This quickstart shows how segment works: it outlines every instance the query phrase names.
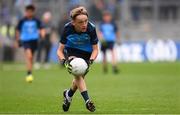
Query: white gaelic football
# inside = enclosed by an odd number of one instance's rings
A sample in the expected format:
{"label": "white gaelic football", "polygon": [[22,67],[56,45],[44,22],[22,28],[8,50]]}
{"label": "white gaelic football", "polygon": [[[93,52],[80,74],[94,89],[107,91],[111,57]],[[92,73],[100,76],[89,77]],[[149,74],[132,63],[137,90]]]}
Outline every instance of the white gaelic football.
{"label": "white gaelic football", "polygon": [[84,75],[88,67],[88,66],[85,60],[81,58],[74,58],[70,63],[70,64],[72,67],[72,74],[76,76],[79,76]]}

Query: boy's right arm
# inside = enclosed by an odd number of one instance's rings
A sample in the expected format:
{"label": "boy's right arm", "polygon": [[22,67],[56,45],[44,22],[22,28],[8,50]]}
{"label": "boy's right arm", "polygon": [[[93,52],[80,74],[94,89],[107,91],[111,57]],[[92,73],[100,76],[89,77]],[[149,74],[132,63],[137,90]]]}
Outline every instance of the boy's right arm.
{"label": "boy's right arm", "polygon": [[64,53],[63,53],[65,46],[64,44],[60,43],[58,48],[57,53],[59,60],[61,61],[65,59]]}
{"label": "boy's right arm", "polygon": [[24,21],[20,20],[17,25],[16,27],[15,34],[15,47],[17,48],[21,46],[20,35],[21,27],[23,22]]}
{"label": "boy's right arm", "polygon": [[19,40],[20,36],[20,32],[17,30],[16,29],[15,36],[15,48],[18,48],[20,45],[20,38]]}
{"label": "boy's right arm", "polygon": [[70,61],[72,60],[67,60],[64,55],[63,50],[64,52],[65,45],[61,43],[60,42],[59,47],[57,51],[57,54],[60,61],[65,67],[68,71],[70,73],[72,73],[72,66],[70,65]]}

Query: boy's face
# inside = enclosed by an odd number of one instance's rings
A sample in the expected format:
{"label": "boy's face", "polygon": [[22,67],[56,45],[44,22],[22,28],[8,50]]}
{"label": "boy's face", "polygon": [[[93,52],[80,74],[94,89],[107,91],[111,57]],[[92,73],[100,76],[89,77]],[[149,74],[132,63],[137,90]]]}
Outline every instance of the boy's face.
{"label": "boy's face", "polygon": [[107,23],[111,22],[112,18],[113,17],[109,14],[105,14],[104,16],[103,14],[103,20]]}
{"label": "boy's face", "polygon": [[76,31],[79,32],[86,32],[88,23],[88,19],[87,15],[82,15],[84,14],[80,15],[79,15],[72,21]]}
{"label": "boy's face", "polygon": [[25,12],[26,17],[31,18],[34,16],[34,11],[30,9],[27,9]]}

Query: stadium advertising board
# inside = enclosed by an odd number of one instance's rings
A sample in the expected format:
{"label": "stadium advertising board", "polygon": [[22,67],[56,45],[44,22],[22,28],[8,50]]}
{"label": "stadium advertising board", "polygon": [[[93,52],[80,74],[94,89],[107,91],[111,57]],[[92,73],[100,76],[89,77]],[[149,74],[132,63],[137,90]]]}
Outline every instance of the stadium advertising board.
{"label": "stadium advertising board", "polygon": [[[173,62],[179,60],[180,60],[180,41],[174,41],[170,39],[166,40],[158,39],[154,40],[149,40],[146,42],[139,41],[137,42],[124,42],[120,45],[115,45],[115,49],[117,57],[117,60],[120,62],[145,62],[143,61],[158,62],[164,61]],[[102,60],[102,53],[100,52],[96,61],[98,62]],[[53,55],[57,53],[51,53],[52,54],[51,59],[53,61],[57,61],[57,58],[53,57],[55,56]],[[111,59],[111,57],[110,52],[107,52],[108,61],[112,60]],[[54,52],[57,51],[55,49],[54,47]],[[55,47],[57,47],[56,45]]]}

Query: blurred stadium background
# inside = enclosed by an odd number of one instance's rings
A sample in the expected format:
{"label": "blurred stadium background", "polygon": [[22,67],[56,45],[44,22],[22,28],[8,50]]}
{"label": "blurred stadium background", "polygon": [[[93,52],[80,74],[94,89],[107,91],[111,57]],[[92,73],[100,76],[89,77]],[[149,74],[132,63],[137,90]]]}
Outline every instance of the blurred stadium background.
{"label": "blurred stadium background", "polygon": [[[88,8],[90,16],[90,20],[96,23],[98,29],[98,24],[101,20],[101,15],[103,10],[107,9],[111,11],[113,15],[115,20],[119,25],[120,30],[121,34],[121,41],[122,45],[119,47],[117,47],[119,52],[118,59],[122,61],[142,61],[146,60],[155,61],[175,61],[180,59],[180,42],[179,44],[180,38],[180,0],[86,0],[88,1],[80,0],[11,0],[7,1],[5,0],[1,0],[0,3],[0,53],[1,54],[0,59],[2,61],[22,61],[21,51],[13,49],[13,45],[15,32],[14,29],[17,23],[18,19],[22,17],[24,12],[24,7],[29,4],[34,4],[37,8],[37,15],[40,19],[45,12],[50,11],[52,15],[52,20],[51,22],[53,30],[52,40],[53,44],[50,57],[52,62],[57,62],[56,54],[54,52],[58,44],[59,37],[59,33],[62,28],[64,23],[67,22],[69,11],[74,7],[78,5],[82,5]],[[101,59],[101,56],[98,57]]]}
{"label": "blurred stadium background", "polygon": [[[98,29],[98,25],[101,20],[102,11],[108,9],[113,15],[120,29],[121,37],[121,43],[116,45],[117,54],[121,71],[119,75],[114,75],[110,73],[103,75],[100,64],[95,64],[91,71],[88,75],[87,80],[88,87],[93,98],[97,105],[97,113],[162,113],[160,114],[180,113],[180,91],[179,87],[180,64],[179,62],[180,58],[180,0],[0,0],[0,83],[0,113],[63,113],[61,109],[59,110],[59,101],[62,101],[59,92],[69,86],[71,79],[65,70],[57,66],[58,62],[56,54],[56,50],[58,46],[59,34],[63,27],[64,23],[69,20],[69,10],[78,5],[84,5],[89,11],[90,20],[96,24]],[[37,8],[37,16],[42,19],[43,14],[48,11],[52,13],[52,18],[51,23],[53,31],[51,37],[52,46],[50,55],[49,56],[51,62],[57,64],[52,64],[51,68],[48,70],[43,69],[35,70],[35,81],[29,86],[24,82],[25,70],[25,65],[21,65],[24,63],[23,49],[14,49],[15,33],[15,27],[19,19],[22,18],[24,11],[24,7],[29,4],[34,4]],[[74,97],[74,99],[70,113],[88,113],[85,109],[82,101],[80,101],[80,95]],[[101,61],[101,52],[96,61]],[[110,56],[108,56],[108,60],[110,60]],[[132,62],[139,62],[137,63],[130,63]]]}

